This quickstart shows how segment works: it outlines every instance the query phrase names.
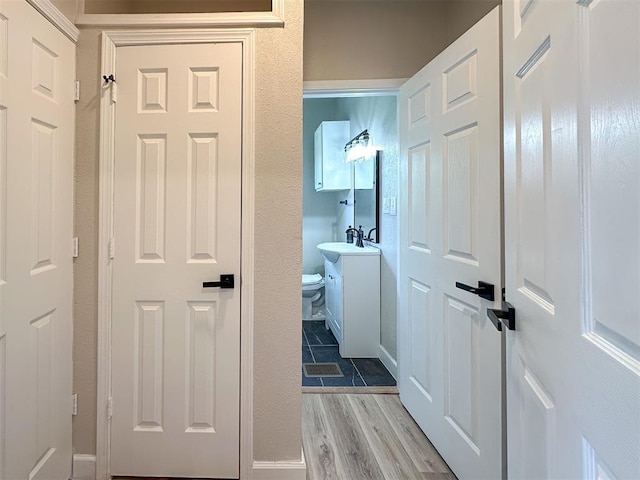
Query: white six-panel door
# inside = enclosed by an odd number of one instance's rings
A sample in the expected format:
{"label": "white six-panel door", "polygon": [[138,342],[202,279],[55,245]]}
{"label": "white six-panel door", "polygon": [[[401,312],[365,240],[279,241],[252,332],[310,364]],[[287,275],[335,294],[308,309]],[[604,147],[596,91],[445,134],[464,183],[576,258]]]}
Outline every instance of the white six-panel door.
{"label": "white six-panel door", "polygon": [[[241,125],[242,47],[240,43],[118,47],[116,78],[118,90],[116,108],[112,344],[112,399],[111,475],[176,477],[237,478],[239,466],[239,400]],[[205,281],[218,281],[221,274],[235,274],[236,289],[202,288]]]}
{"label": "white six-panel door", "polygon": [[[401,188],[399,303],[399,387],[401,400],[459,478],[499,478],[503,475],[501,403],[501,334],[487,318],[486,309],[500,306],[501,294],[501,195],[499,9],[495,9],[405,84],[399,94],[399,123],[401,158],[400,184]],[[495,285],[495,301],[491,302],[455,287],[457,282],[476,287],[480,280]]]}
{"label": "white six-panel door", "polygon": [[510,479],[568,478],[599,479],[640,479],[640,120],[640,3],[635,0],[510,0],[504,4],[505,215],[506,269],[506,297],[517,309],[517,330],[507,334],[507,356],[509,471]]}
{"label": "white six-panel door", "polygon": [[0,479],[65,480],[70,477],[71,464],[72,324],[72,256],[74,120],[73,84],[75,72],[75,45],[26,2],[17,0],[0,2]]}

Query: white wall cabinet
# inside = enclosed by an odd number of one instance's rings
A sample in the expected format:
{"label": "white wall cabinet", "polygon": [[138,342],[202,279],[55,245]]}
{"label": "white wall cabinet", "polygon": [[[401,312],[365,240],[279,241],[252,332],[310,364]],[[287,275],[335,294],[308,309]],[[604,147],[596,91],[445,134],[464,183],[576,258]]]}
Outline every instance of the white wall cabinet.
{"label": "white wall cabinet", "polygon": [[327,327],[331,329],[339,344],[340,355],[345,358],[378,358],[380,341],[380,255],[342,255],[335,263],[325,260],[325,269],[326,321]]}
{"label": "white wall cabinet", "polygon": [[344,162],[344,146],[350,139],[350,121],[323,121],[314,133],[315,191],[335,191],[351,189],[352,180],[351,165]]}

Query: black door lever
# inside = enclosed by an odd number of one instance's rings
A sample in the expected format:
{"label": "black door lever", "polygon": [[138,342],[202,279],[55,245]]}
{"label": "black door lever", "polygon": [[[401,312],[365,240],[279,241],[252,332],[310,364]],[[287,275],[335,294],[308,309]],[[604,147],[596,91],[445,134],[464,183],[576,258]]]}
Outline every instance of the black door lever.
{"label": "black door lever", "polygon": [[473,287],[456,281],[456,287],[474,294],[476,294],[482,298],[491,301],[495,301],[494,290],[495,290],[494,286],[495,285],[480,281],[478,283],[478,287]]}
{"label": "black door lever", "polygon": [[515,330],[516,316],[515,309],[512,305],[507,302],[503,302],[502,309],[487,309],[487,313],[489,318],[494,325],[498,331],[502,331],[503,324],[508,330]]}
{"label": "black door lever", "polygon": [[234,274],[220,274],[220,282],[203,282],[203,288],[208,288],[219,287],[223,289],[234,289]]}

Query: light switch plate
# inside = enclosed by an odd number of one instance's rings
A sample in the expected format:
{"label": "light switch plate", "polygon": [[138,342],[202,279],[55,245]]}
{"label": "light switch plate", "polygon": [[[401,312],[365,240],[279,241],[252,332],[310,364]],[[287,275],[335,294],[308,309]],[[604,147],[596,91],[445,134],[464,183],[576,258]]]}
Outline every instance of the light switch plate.
{"label": "light switch plate", "polygon": [[397,215],[397,210],[396,197],[390,197],[389,205],[390,215],[395,216]]}
{"label": "light switch plate", "polygon": [[384,197],[383,200],[383,214],[389,214],[390,212],[389,202],[389,198],[388,197]]}

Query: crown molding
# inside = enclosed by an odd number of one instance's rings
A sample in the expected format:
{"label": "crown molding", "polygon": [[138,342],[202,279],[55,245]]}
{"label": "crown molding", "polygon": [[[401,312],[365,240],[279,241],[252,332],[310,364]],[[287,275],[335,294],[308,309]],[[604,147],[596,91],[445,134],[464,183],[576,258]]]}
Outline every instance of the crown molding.
{"label": "crown molding", "polygon": [[79,31],[73,23],[48,0],[26,0],[31,5],[50,22],[55,26],[66,36],[75,43],[77,43],[79,36]]}

